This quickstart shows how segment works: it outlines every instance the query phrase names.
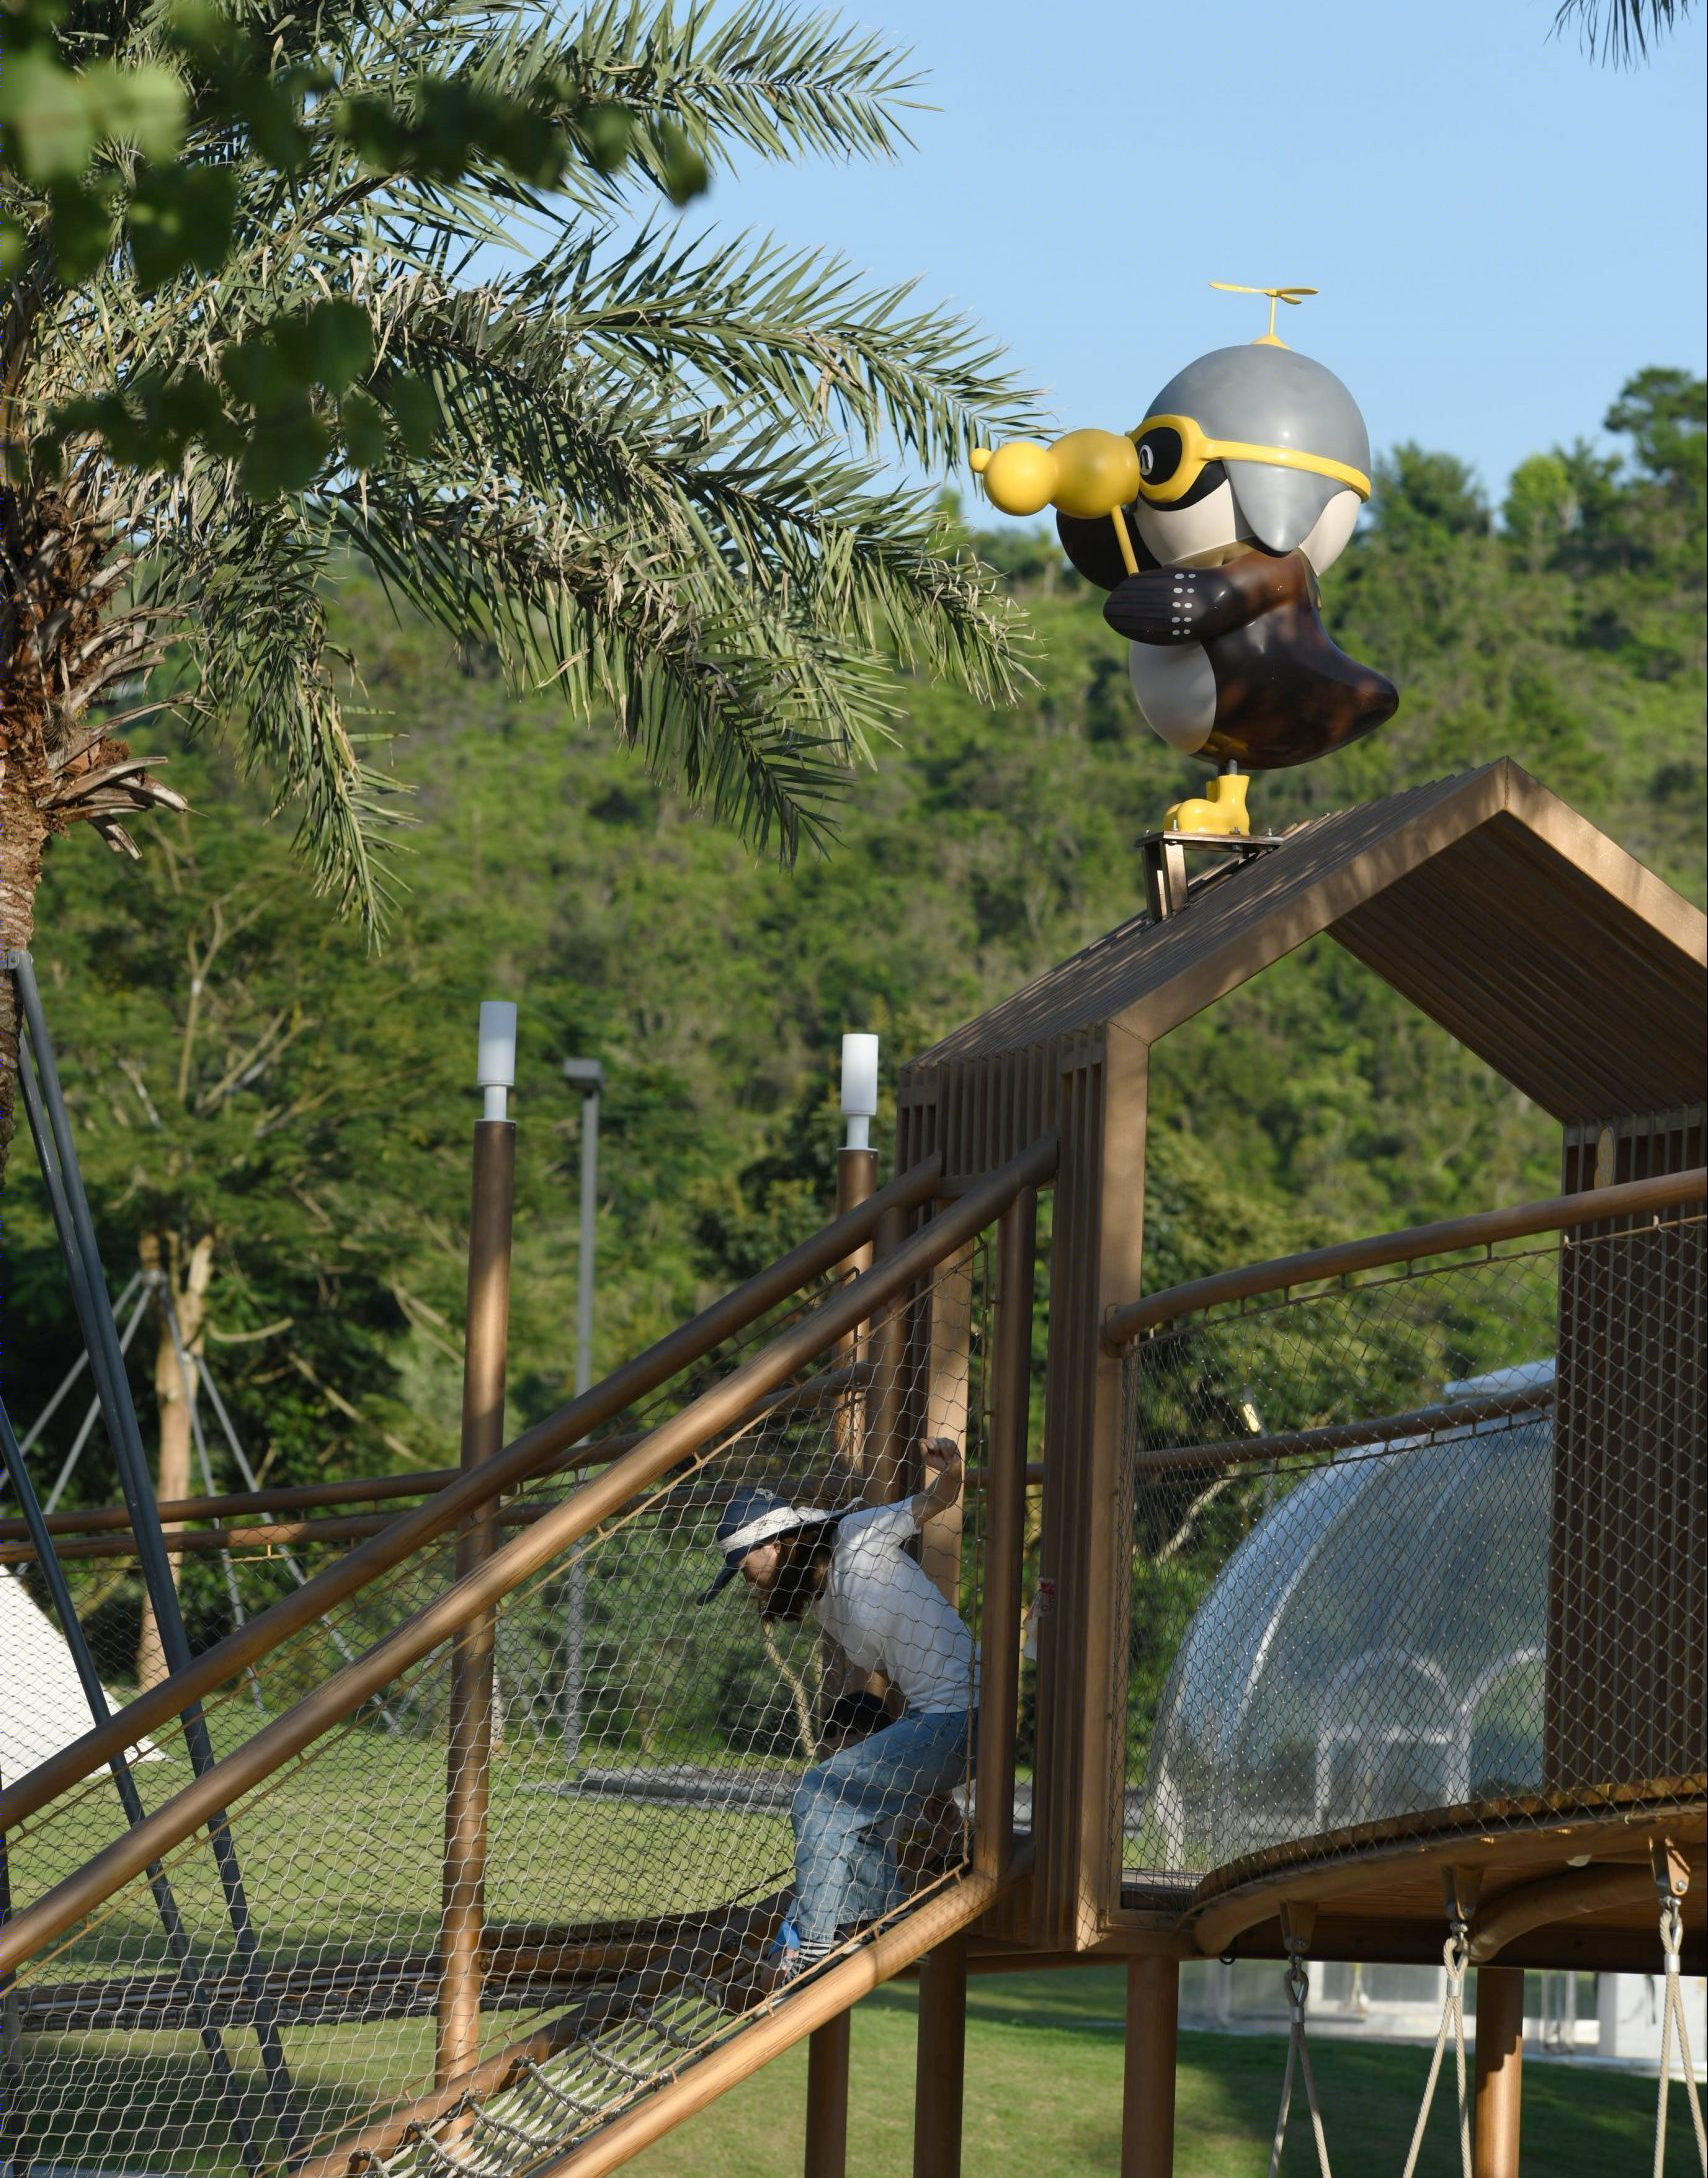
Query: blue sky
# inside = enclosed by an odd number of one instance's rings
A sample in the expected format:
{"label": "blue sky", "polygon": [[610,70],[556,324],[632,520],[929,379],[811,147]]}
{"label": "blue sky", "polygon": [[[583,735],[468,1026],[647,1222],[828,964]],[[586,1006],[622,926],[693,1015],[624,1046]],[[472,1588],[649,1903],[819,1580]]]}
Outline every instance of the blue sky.
{"label": "blue sky", "polygon": [[1210,278],[1321,288],[1277,330],[1342,375],[1362,405],[1377,449],[1408,438],[1461,454],[1495,492],[1526,453],[1596,431],[1623,379],[1647,362],[1704,368],[1704,26],[1701,12],[1636,71],[1613,71],[1550,35],[1554,0],[1269,0],[1126,1],[863,0],[842,18],[892,34],[925,70],[913,152],[893,166],[748,165],[721,177],[689,217],[834,250],[883,280],[919,275],[921,295],[957,305],[1006,346],[1026,381],[1047,389],[1059,426],[1130,427],[1165,380],[1193,355],[1261,331],[1261,303],[1212,293]]}

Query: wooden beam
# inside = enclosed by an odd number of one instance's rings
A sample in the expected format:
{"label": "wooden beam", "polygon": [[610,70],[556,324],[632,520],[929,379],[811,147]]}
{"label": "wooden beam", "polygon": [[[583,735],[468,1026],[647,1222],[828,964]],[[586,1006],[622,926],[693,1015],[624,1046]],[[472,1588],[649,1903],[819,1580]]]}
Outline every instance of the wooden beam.
{"label": "wooden beam", "polygon": [[1106,1349],[1119,1350],[1145,1330],[1215,1306],[1406,1262],[1560,1230],[1614,1216],[1640,1217],[1701,1200],[1708,1189],[1708,1169],[1699,1168],[1646,1178],[1603,1191],[1585,1190],[1386,1234],[1360,1238],[1289,1256],[1237,1267],[1133,1300],[1110,1311],[1101,1332]]}
{"label": "wooden beam", "polygon": [[1651,1909],[1654,1892],[1653,1874],[1646,1863],[1569,1869],[1502,1892],[1477,1914],[1471,1926],[1470,1959],[1479,1968],[1502,1952],[1515,1937],[1577,1917],[1622,1908]]}

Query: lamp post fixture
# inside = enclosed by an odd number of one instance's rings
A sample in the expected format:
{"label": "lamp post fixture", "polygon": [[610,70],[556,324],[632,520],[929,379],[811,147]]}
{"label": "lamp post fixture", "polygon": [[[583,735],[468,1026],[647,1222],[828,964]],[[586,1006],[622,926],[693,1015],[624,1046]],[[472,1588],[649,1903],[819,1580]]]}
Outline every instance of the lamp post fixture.
{"label": "lamp post fixture", "polygon": [[[563,1079],[581,1096],[581,1142],[577,1300],[577,1341],[574,1388],[578,1397],[590,1387],[592,1376],[593,1300],[599,1104],[605,1073],[597,1060],[571,1057],[562,1062]],[[568,1569],[566,1588],[566,1630],[563,1711],[566,1758],[572,1763],[578,1758],[581,1744],[585,1655],[585,1570],[578,1554]]]}

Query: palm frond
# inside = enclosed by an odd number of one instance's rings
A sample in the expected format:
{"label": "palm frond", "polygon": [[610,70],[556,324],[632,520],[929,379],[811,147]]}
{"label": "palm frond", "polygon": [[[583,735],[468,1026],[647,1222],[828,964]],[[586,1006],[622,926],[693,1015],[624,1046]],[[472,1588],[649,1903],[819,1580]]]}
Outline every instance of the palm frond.
{"label": "palm frond", "polygon": [[[582,716],[603,711],[657,774],[784,860],[829,838],[852,773],[894,733],[897,664],[1004,699],[1023,672],[1019,632],[989,573],[950,533],[926,491],[898,489],[885,461],[941,471],[977,436],[1026,428],[1030,403],[986,340],[906,287],[864,284],[845,263],[750,238],[687,237],[629,218],[659,180],[667,124],[713,155],[887,157],[902,147],[911,68],[883,39],[765,0],[721,8],[600,0],[569,24],[519,0],[312,0],[298,13],[269,0],[233,0],[284,66],[308,56],[328,60],[338,92],[401,98],[430,69],[571,115],[607,99],[636,117],[642,162],[610,177],[578,168],[553,204],[492,166],[446,178],[368,172],[345,141],[317,136],[308,165],[286,176],[209,128],[194,154],[233,162],[241,184],[234,247],[215,278],[189,273],[143,295],[119,251],[72,293],[45,281],[0,316],[8,391],[26,431],[84,392],[195,371],[214,384],[228,348],[316,301],[355,302],[369,317],[375,357],[366,390],[379,400],[400,371],[430,389],[440,423],[430,448],[395,435],[358,475],[337,448],[295,499],[251,497],[238,469],[198,449],[179,475],[120,468],[95,440],[73,441],[61,491],[81,522],[137,557],[143,605],[171,626],[194,715],[227,731],[276,784],[320,882],[373,930],[382,922],[405,805],[352,724],[353,681],[327,638],[326,595],[356,549],[394,593],[457,634],[491,641],[517,687],[554,688]],[[166,0],[102,10],[82,0],[78,34],[137,55],[162,38]],[[533,263],[494,279],[492,251],[525,219],[552,222],[556,235]]]}
{"label": "palm frond", "polygon": [[1631,66],[1649,57],[1651,45],[1681,25],[1689,17],[1694,0],[1562,0],[1554,18],[1553,35],[1561,36],[1574,29],[1581,47],[1592,57],[1614,66]]}

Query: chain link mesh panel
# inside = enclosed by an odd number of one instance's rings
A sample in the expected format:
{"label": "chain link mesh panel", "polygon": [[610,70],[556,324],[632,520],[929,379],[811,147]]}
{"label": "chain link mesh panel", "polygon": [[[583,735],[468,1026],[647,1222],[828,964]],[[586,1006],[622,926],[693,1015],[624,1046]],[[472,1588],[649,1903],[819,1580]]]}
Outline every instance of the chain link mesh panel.
{"label": "chain link mesh panel", "polygon": [[[928,1690],[897,1724],[898,1696],[826,1641],[806,1579],[800,1615],[761,1620],[743,1581],[702,1602],[723,1560],[716,1531],[745,1492],[766,1491],[799,1509],[858,1506],[886,1475],[917,1487],[921,1438],[953,1436],[976,1471],[985,1439],[987,1261],[982,1241],[947,1261],[912,1298],[895,1333],[827,1347],[815,1368],[416,1663],[225,1811],[257,1943],[254,1968],[244,1970],[206,1829],[186,1840],[30,1960],[6,1995],[5,2150],[18,2161],[95,2173],[385,2172],[510,2174],[567,2145],[768,2005],[795,1962],[838,1953],[962,1870],[969,1850],[971,1731],[982,1553],[977,1486],[927,1531],[917,1559],[872,1533],[850,1572],[854,1527],[824,1529],[827,1581],[862,1588],[848,1623],[878,1628],[861,1658]],[[451,1580],[455,1542],[449,1538],[374,1581],[331,1619],[290,1639],[207,1706],[216,1744],[227,1747],[416,1611]],[[114,1836],[124,1818],[104,1773],[6,1835],[12,1906],[26,1905]],[[779,1328],[775,1318],[659,1397],[653,1418],[674,1410]],[[129,1766],[148,1807],[186,1782],[187,1765],[164,1733],[157,1756]],[[499,1537],[565,1495],[562,1475],[512,1493],[498,1510]],[[471,1802],[485,1815],[449,1877],[446,1809]],[[462,1702],[452,1695],[453,1652],[461,1648]]]}
{"label": "chain link mesh panel", "polygon": [[1453,1808],[1488,1828],[1702,1792],[1708,1512],[1703,1466],[1703,1219],[1672,1213],[1637,1229],[1517,1245],[1473,1260],[1434,1261],[1202,1314],[1137,1341],[1125,1357],[1126,1469],[1135,1544],[1126,1636],[1129,1671],[1122,1848],[1127,1870],[1194,1878],[1302,1839],[1324,1858],[1373,1834],[1423,1832]]}
{"label": "chain link mesh panel", "polygon": [[[272,1649],[262,1670],[244,1672],[206,1700],[203,1709],[216,1753],[230,1751],[440,1594],[455,1576],[456,1541],[453,1533],[420,1547]],[[229,1550],[223,1554],[191,1546],[174,1558],[191,1654],[198,1654],[340,1556],[352,1538],[346,1530],[363,1519],[280,1521],[280,1539]],[[86,1556],[90,1543],[60,1545],[61,1561],[91,1657],[115,1707],[134,1692],[144,1587],[129,1538],[102,1537],[93,1546],[112,1555]],[[595,1470],[711,1387],[833,1291],[839,1280],[829,1277],[772,1310],[644,1400],[570,1457],[579,1469]],[[55,1882],[117,1835],[126,1821],[108,1778],[99,1772],[32,1820],[45,1879]],[[64,1745],[68,1715],[83,1729],[88,1715],[65,1702],[63,1657],[52,1681],[7,1688],[8,1726],[36,1745]],[[564,1499],[578,1479],[561,1458],[539,1477],[504,1495],[496,1511],[500,1536],[513,1533]],[[131,1768],[145,1807],[156,1806],[188,1780],[189,1762],[176,1726],[154,1733],[148,1760]],[[382,1730],[409,1730],[407,1711],[445,1698],[427,1681],[375,1705]],[[33,1603],[46,1607],[47,1591],[24,1546],[12,1546],[17,1576]],[[190,1527],[186,1543],[201,1545],[208,1531]],[[380,1525],[397,1513],[389,1503],[372,1521]]]}

